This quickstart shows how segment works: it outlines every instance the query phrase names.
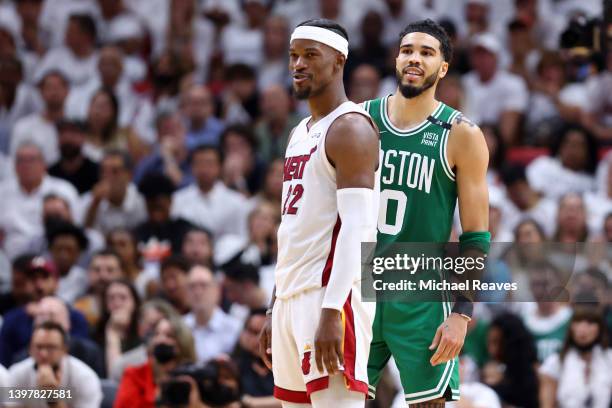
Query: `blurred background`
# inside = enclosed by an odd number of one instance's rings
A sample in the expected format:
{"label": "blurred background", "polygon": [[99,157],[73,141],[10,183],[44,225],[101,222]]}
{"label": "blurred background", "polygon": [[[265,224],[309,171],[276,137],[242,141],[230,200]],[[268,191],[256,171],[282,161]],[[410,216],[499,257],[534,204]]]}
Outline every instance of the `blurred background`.
{"label": "blurred background", "polygon": [[[533,295],[526,299],[503,298],[477,304],[461,360],[462,400],[453,406],[463,408],[526,407],[609,408],[612,404],[612,354],[606,341],[612,327],[612,70],[610,2],[597,0],[1,0],[0,11],[0,386],[59,386],[73,388],[73,406],[138,407],[169,406],[280,407],[272,396],[273,376],[257,358],[257,338],[272,291],[281,198],[284,153],[290,131],[309,111],[292,96],[287,54],[290,32],[303,20],[322,17],[339,21],[349,32],[350,53],[345,70],[346,95],[357,103],[396,91],[395,62],[400,32],[407,23],[428,17],[443,24],[456,48],[448,76],[438,85],[438,99],[462,111],[482,128],[489,148],[490,228],[494,241],[513,244],[496,259],[495,270],[524,270]],[[588,245],[572,265],[576,282],[567,300],[538,302],[538,292],[554,286],[556,266],[537,258],[537,245],[551,242]],[[373,407],[406,406],[393,363],[380,386]]]}

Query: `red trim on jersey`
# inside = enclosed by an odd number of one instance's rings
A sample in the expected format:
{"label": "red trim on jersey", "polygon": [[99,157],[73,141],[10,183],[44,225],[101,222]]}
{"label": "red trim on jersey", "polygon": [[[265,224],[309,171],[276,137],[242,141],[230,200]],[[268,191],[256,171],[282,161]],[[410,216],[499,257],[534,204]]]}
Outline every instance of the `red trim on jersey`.
{"label": "red trim on jersey", "polygon": [[338,216],[332,233],[331,248],[323,270],[322,277],[322,286],[324,287],[328,284],[330,277],[333,265],[333,260],[335,252],[336,242],[340,229],[341,225],[341,221],[339,215]]}
{"label": "red trim on jersey", "polygon": [[283,401],[300,404],[310,404],[310,399],[306,391],[297,391],[289,390],[276,386],[274,386],[273,396],[278,399]]}
{"label": "red trim on jersey", "polygon": [[307,393],[309,398],[312,393],[322,390],[327,389],[329,386],[329,376],[325,376],[312,380],[306,384]]}

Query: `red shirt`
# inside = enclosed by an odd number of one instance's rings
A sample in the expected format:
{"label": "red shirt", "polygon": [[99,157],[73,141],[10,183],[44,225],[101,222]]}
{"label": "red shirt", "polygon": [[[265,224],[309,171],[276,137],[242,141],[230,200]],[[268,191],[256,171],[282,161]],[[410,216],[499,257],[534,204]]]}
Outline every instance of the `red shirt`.
{"label": "red shirt", "polygon": [[157,387],[154,381],[153,370],[151,362],[147,361],[144,365],[129,367],[125,369],[115,400],[113,408],[154,408],[157,391]]}

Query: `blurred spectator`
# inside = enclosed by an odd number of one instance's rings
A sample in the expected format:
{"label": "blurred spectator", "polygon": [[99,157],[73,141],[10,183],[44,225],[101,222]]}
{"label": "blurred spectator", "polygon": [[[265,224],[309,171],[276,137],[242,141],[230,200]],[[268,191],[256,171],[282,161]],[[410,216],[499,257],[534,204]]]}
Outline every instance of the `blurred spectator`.
{"label": "blurred spectator", "polygon": [[40,93],[44,102],[44,110],[24,117],[16,122],[11,136],[10,151],[12,157],[15,157],[17,150],[23,143],[28,142],[36,144],[42,151],[47,165],[52,165],[59,159],[58,138],[56,126],[56,122],[63,118],[64,112],[64,103],[69,91],[69,85],[65,76],[59,71],[52,71],[45,74],[41,79],[39,83],[39,87]]}
{"label": "blurred spectator", "polygon": [[582,196],[576,193],[568,193],[559,199],[559,207],[557,215],[557,229],[554,236],[555,242],[567,243],[586,242],[589,235],[587,224],[587,218],[585,205]]}
{"label": "blurred spectator", "polygon": [[382,42],[382,36],[384,23],[381,14],[374,10],[370,10],[365,13],[360,23],[361,42],[359,47],[351,50],[351,55],[346,64],[345,75],[351,78],[356,68],[361,65],[366,64],[370,65],[376,69],[380,74],[384,74],[387,67],[387,61],[388,51]]}
{"label": "blurred spectator", "polygon": [[74,302],[77,298],[85,293],[87,288],[87,277],[86,272],[78,263],[81,256],[88,246],[88,240],[83,230],[79,227],[71,223],[59,221],[53,225],[47,232],[47,240],[50,254],[59,275],[59,284],[57,290],[58,296],[68,303]]}
{"label": "blurred spectator", "polygon": [[205,266],[212,270],[213,266],[213,249],[212,236],[209,231],[198,227],[193,227],[187,231],[183,238],[181,251],[181,255],[185,257],[190,263]]}
{"label": "blurred spectator", "polygon": [[500,173],[501,168],[505,158],[506,149],[497,125],[485,123],[480,125],[481,131],[483,132],[489,153],[489,164],[487,172],[487,184],[490,186],[498,186],[502,183]]}
{"label": "blurred spectator", "polygon": [[[3,322],[0,332],[0,364],[7,365],[13,360],[15,353],[26,347],[30,340],[32,333],[33,318],[37,310],[36,303],[46,296],[55,296],[59,278],[56,269],[52,263],[40,257],[33,257],[26,269],[27,283],[26,283],[28,303],[11,310],[3,315]],[[87,322],[82,314],[70,307],[70,319],[71,335],[74,336],[87,338],[89,330]]]}
{"label": "blurred spectator", "polygon": [[11,266],[10,276],[11,280],[11,290],[5,293],[0,293],[0,315],[3,316],[11,309],[24,305],[33,299],[36,288],[35,284],[36,280],[29,276],[31,272],[30,265],[35,256],[30,254],[21,255],[14,259]]}
{"label": "blurred spectator", "polygon": [[263,47],[264,39],[263,30],[266,19],[272,5],[272,1],[268,0],[247,0],[243,2],[243,8],[245,21],[243,25],[235,24],[231,24],[223,30],[220,40],[220,46],[223,53],[224,61],[227,66],[238,62],[248,64],[254,67],[261,65],[263,61]]}
{"label": "blurred spectator", "polygon": [[439,81],[435,96],[442,102],[459,110],[463,109],[464,101],[464,94],[463,87],[460,76],[452,74],[450,74]]}
{"label": "blurred spectator", "polygon": [[34,89],[24,81],[24,70],[22,62],[14,56],[0,56],[0,87],[1,91],[0,104],[0,151],[5,153],[9,151],[9,145],[15,124],[22,118],[39,110],[39,103]]}
{"label": "blurred spectator", "polygon": [[289,137],[292,131],[301,120],[296,113],[291,112],[292,106],[292,102],[288,90],[279,84],[274,84],[264,88],[261,97],[261,105],[262,115],[254,129],[256,135],[258,147],[258,154],[261,159],[267,162],[277,158],[283,158],[288,142]]}
{"label": "blurred spectator", "polygon": [[237,63],[227,67],[224,72],[225,76],[225,87],[221,96],[222,107],[221,116],[225,123],[230,124],[240,123],[241,124],[248,124],[254,121],[259,115],[259,110],[256,77],[254,69],[248,65],[241,63]]}
{"label": "blurred spectator", "polygon": [[266,19],[263,29],[263,61],[258,67],[258,89],[264,90],[277,85],[282,87],[287,86],[290,80],[287,64],[288,45],[289,33],[289,25],[287,21],[284,17],[277,15],[272,15]]}
{"label": "blurred spectator", "polygon": [[277,249],[276,238],[277,229],[280,222],[277,209],[267,202],[263,202],[251,211],[248,220],[248,235],[227,235],[217,241],[214,254],[215,264],[221,266],[236,262],[253,265],[258,268],[262,266],[270,265],[275,262]]}
{"label": "blurred spectator", "polygon": [[146,209],[144,200],[138,191],[136,186],[131,182],[132,176],[132,160],[127,153],[117,150],[109,150],[105,154],[100,164],[100,180],[91,191],[82,198],[83,224],[88,227],[92,227],[106,233],[117,227],[134,227],[146,219]]}
{"label": "blurred spectator", "polygon": [[169,379],[170,373],[181,364],[195,362],[195,354],[193,338],[189,330],[180,319],[170,318],[164,318],[158,322],[147,344],[148,360],[144,365],[127,368],[124,372],[114,404],[114,408],[130,408],[135,406],[146,407],[154,407],[160,391],[160,386],[163,381]]}
{"label": "blurred spectator", "polygon": [[558,301],[557,291],[564,286],[564,281],[560,270],[548,262],[533,263],[527,268],[529,272],[529,287],[536,303],[523,303],[522,317],[526,327],[533,336],[537,350],[537,357],[540,362],[544,361],[548,356],[560,350],[567,331],[572,312],[570,307]]}
{"label": "blurred spectator", "polygon": [[271,297],[270,294],[262,284],[257,266],[236,261],[222,268],[224,275],[223,284],[226,296],[229,301],[244,307],[249,310],[259,309],[268,305]]}
{"label": "blurred spectator", "polygon": [[131,281],[137,281],[137,277],[141,275],[142,270],[141,259],[141,255],[137,245],[136,239],[130,231],[124,228],[115,228],[107,236],[107,245],[111,248],[120,256],[125,272],[127,278]]}
{"label": "blurred spectator", "polygon": [[609,113],[612,109],[612,52],[608,48],[606,59],[606,69],[602,70],[599,74],[591,79],[587,83],[588,105],[581,118],[581,124],[594,134],[597,140],[608,145],[612,142],[612,114]]}
{"label": "blurred spectator", "polygon": [[[85,338],[77,337],[69,337],[68,344],[68,354],[75,357],[89,366],[99,377],[103,377],[105,372],[103,358],[101,351],[95,342]],[[57,323],[62,326],[66,333],[70,333],[70,319],[68,306],[61,299],[51,296],[40,300],[36,307],[36,311],[34,319],[34,327],[46,321],[51,321]],[[28,350],[25,349],[21,352],[16,354],[13,363],[25,360],[28,356]]]}
{"label": "blurred spectator", "polygon": [[142,148],[137,146],[138,142],[135,135],[131,132],[129,128],[119,128],[119,122],[120,106],[117,97],[110,88],[103,87],[94,92],[89,101],[87,117],[88,130],[87,139],[84,146],[84,153],[94,161],[99,162],[104,156],[104,151],[111,149],[118,149],[130,151],[134,158],[139,158],[142,153]]}
{"label": "blurred spectator", "polygon": [[103,350],[105,361],[106,372],[109,372],[112,366],[123,353],[139,345],[141,341],[137,331],[140,301],[137,293],[131,283],[124,279],[119,279],[111,282],[106,286],[103,295],[102,314],[95,331],[95,339]]}
{"label": "blurred spectator", "polygon": [[464,2],[464,16],[461,37],[468,42],[478,35],[492,30],[497,27],[490,26],[491,2],[488,0],[468,0]]}
{"label": "blurred spectator", "polygon": [[502,139],[506,145],[513,145],[520,141],[518,137],[521,117],[527,107],[528,97],[528,91],[523,79],[504,70],[499,66],[501,46],[496,37],[490,33],[482,33],[475,36],[471,42],[471,57],[472,71],[463,77],[463,87],[466,97],[465,114],[478,124],[487,122],[498,123]]}
{"label": "blurred spectator", "polygon": [[185,234],[193,226],[188,222],[179,218],[173,218],[169,215],[172,204],[172,195],[175,189],[171,180],[162,174],[151,173],[145,176],[139,184],[139,191],[145,199],[148,217],[146,221],[134,228],[134,233],[143,256],[150,260],[159,260],[172,252],[179,252]]}
{"label": "blurred spectator", "polygon": [[253,207],[254,207],[263,202],[267,202],[277,209],[278,215],[280,218],[282,193],[282,186],[284,175],[284,159],[279,158],[269,162],[262,190],[250,200]]}
{"label": "blurred spectator", "polygon": [[8,371],[4,366],[0,365],[0,387],[7,387],[9,383],[9,379],[8,381],[9,376]]}
{"label": "blurred spectator", "polygon": [[[593,191],[595,187],[594,173],[597,161],[597,149],[594,139],[584,128],[570,124],[565,127],[552,147],[550,156],[540,156],[527,166],[527,177],[530,185],[536,190],[553,199],[557,199],[566,193],[573,192],[583,193],[589,191]],[[557,180],[552,184],[550,180]]]}
{"label": "blurred spectator", "polygon": [[507,71],[519,76],[531,87],[531,79],[535,70],[536,65],[541,58],[540,52],[537,45],[537,39],[533,38],[527,22],[518,19],[514,19],[508,24],[509,44],[511,61]]}
{"label": "blurred spectator", "polygon": [[459,373],[461,380],[460,388],[461,396],[459,401],[447,403],[444,407],[453,408],[502,408],[500,400],[496,393],[489,387],[478,381],[470,371],[474,371],[473,364],[470,359],[465,357],[459,359]]}
{"label": "blurred spectator", "polygon": [[191,310],[184,318],[184,322],[191,331],[194,337],[196,353],[198,362],[204,363],[223,354],[228,354],[233,350],[239,335],[241,328],[240,322],[222,311],[219,305],[221,295],[219,285],[210,269],[204,266],[196,265],[191,268],[187,277],[188,285],[187,294]]}
{"label": "blurred spectator", "polygon": [[118,279],[125,278],[125,273],[123,269],[121,259],[117,253],[109,249],[104,249],[95,253],[90,260],[87,272],[88,283],[87,290],[87,294],[81,297],[74,302],[74,307],[82,313],[86,318],[91,327],[97,327],[100,318],[102,314],[103,298],[105,290],[109,283]]}
{"label": "blurred spectator", "polygon": [[215,240],[228,233],[239,234],[244,234],[246,229],[247,201],[242,195],[227,188],[220,180],[223,163],[222,155],[218,149],[210,146],[199,146],[191,154],[192,173],[195,179],[195,183],[175,193],[173,197],[171,214],[177,218],[182,218],[196,225],[211,231]]}
{"label": "blurred spectator", "polygon": [[138,366],[146,363],[148,358],[147,353],[147,342],[153,334],[158,322],[164,319],[176,319],[180,320],[180,316],[170,304],[161,299],[152,299],[142,304],[139,312],[138,329],[139,336],[144,342],[134,348],[123,353],[114,363],[109,373],[109,378],[119,383],[126,368],[130,366]]}
{"label": "blurred spectator", "polygon": [[266,318],[265,309],[254,309],[250,314],[239,337],[239,342],[234,354],[234,358],[241,374],[242,388],[247,404],[250,397],[265,397],[273,395],[274,383],[272,373],[262,362],[259,353],[259,335],[264,325]]}
{"label": "blurred spectator", "polygon": [[145,34],[145,30],[140,20],[135,16],[125,13],[115,18],[108,26],[107,37],[108,43],[115,45],[123,52],[123,74],[126,80],[130,83],[138,82],[143,80],[147,73],[147,65],[141,54],[143,47]]}
{"label": "blurred spectator", "polygon": [[158,146],[155,151],[145,158],[139,163],[134,175],[134,182],[139,183],[147,173],[162,173],[171,179],[175,186],[180,187],[187,186],[192,180],[189,158],[189,154],[186,143],[186,129],[178,113],[172,112],[162,112],[156,120],[156,124],[158,137]]}
{"label": "blurred spectator", "polygon": [[498,316],[491,322],[488,337],[488,352],[491,358],[482,371],[482,381],[493,389],[501,399],[503,404],[518,406],[526,408],[538,408],[538,379],[535,372],[536,350],[532,338],[520,318],[512,314],[505,313]]}
{"label": "blurred spectator", "polygon": [[604,229],[604,220],[607,215],[612,212],[612,153],[607,153],[600,161],[596,173],[596,188],[594,192],[588,192],[584,194],[584,200],[587,207],[589,217],[588,222],[590,231],[600,234]]}
{"label": "blurred spectator", "polygon": [[98,53],[95,47],[97,34],[95,22],[91,16],[86,14],[74,14],[69,17],[65,33],[64,45],[50,50],[44,55],[37,68],[35,77],[39,77],[50,70],[55,69],[62,69],[66,74],[71,84],[76,86],[83,85],[87,79],[95,75],[96,66],[98,58]]}
{"label": "blurred spectator", "polygon": [[37,145],[26,143],[17,148],[15,159],[15,169],[16,177],[5,180],[0,183],[0,229],[4,233],[3,248],[7,255],[11,259],[25,251],[29,242],[34,238],[42,236],[43,232],[42,217],[43,198],[50,194],[56,194],[66,199],[69,203],[72,211],[76,210],[78,194],[74,187],[65,181],[47,175],[41,150]]}
{"label": "blurred spectator", "polygon": [[529,217],[537,220],[544,230],[547,236],[552,236],[556,228],[555,219],[557,210],[557,206],[555,202],[544,197],[529,185],[525,172],[525,168],[519,165],[511,165],[503,168],[501,175],[503,182],[506,187],[508,200],[506,200],[502,213],[504,228],[508,231],[512,231],[521,220],[522,218]]}
{"label": "blurred spectator", "polygon": [[220,135],[224,128],[224,124],[217,118],[213,116],[214,110],[213,96],[208,88],[202,85],[194,85],[185,90],[181,96],[182,110],[187,122],[187,134],[186,139],[188,146],[192,148],[198,145],[203,144],[218,145]]}
{"label": "blurred spectator", "polygon": [[257,142],[254,134],[250,127],[237,125],[227,127],[221,136],[221,148],[224,159],[223,161],[222,178],[226,186],[241,193],[246,196],[250,196],[259,190],[263,184],[265,173],[265,163],[257,155]]}
{"label": "blurred spectator", "polygon": [[85,123],[77,121],[62,120],[57,123],[58,139],[60,158],[54,165],[49,168],[49,174],[54,177],[66,180],[76,188],[79,194],[83,194],[90,191],[98,181],[99,175],[99,168],[98,164],[94,162],[83,154],[83,148],[86,138],[87,129]]}
{"label": "blurred spectator", "polygon": [[[60,324],[51,321],[47,321],[37,326],[34,330],[30,344],[30,358],[16,364],[9,369],[9,383],[11,387],[27,388],[66,389],[71,389],[70,405],[80,407],[99,407],[102,400],[102,394],[100,380],[94,371],[81,361],[72,356],[68,355],[68,335]],[[47,407],[46,401],[39,401],[34,403],[30,402],[27,406],[38,407]]]}
{"label": "blurred spectator", "polygon": [[385,0],[380,3],[384,4],[380,11],[384,22],[383,26],[382,41],[384,45],[388,48],[396,46],[398,42],[399,33],[401,33],[407,24],[421,19],[422,17],[417,10],[414,9],[415,2],[403,0]]}
{"label": "blurred spectator", "polygon": [[361,64],[354,69],[351,75],[349,86],[349,92],[348,96],[350,100],[356,103],[361,103],[365,101],[377,98],[380,94],[380,82],[381,80],[379,72],[374,66],[367,64]]}
{"label": "blurred spectator", "polygon": [[608,342],[605,325],[601,315],[596,309],[583,306],[574,310],[565,341],[561,350],[547,358],[539,369],[541,385],[540,394],[540,408],[580,408],[595,407],[608,408],[611,401],[612,389],[612,375],[609,369],[612,363],[612,351],[608,347]]}
{"label": "blurred spectator", "polygon": [[176,255],[172,255],[161,261],[160,269],[161,293],[164,299],[168,301],[182,316],[190,311],[190,307],[188,297],[188,276],[191,266],[189,262],[183,257]]}

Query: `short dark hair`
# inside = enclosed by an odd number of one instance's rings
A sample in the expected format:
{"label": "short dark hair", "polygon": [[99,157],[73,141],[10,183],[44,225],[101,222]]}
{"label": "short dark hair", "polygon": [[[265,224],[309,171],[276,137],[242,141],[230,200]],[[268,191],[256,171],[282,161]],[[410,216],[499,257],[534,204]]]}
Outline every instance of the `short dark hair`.
{"label": "short dark hair", "polygon": [[222,164],[224,160],[224,155],[220,148],[214,145],[210,144],[200,144],[192,149],[189,156],[189,160],[190,164],[192,164],[195,156],[200,153],[206,152],[208,151],[212,151],[217,154],[220,162]]}
{"label": "short dark hair", "polygon": [[246,64],[242,63],[237,63],[229,66],[225,71],[225,80],[229,82],[237,80],[256,80],[256,73],[254,69],[250,66]]}
{"label": "short dark hair", "polygon": [[29,272],[32,261],[38,255],[34,254],[22,254],[15,258],[12,263],[12,267],[13,271],[16,271],[20,273],[25,273]]}
{"label": "short dark hair", "polygon": [[81,14],[74,14],[70,15],[69,20],[75,22],[83,32],[85,32],[95,43],[97,35],[96,25],[95,20],[88,14],[85,13]]}
{"label": "short dark hair", "polygon": [[127,151],[117,148],[111,148],[104,151],[104,155],[103,156],[102,161],[110,157],[118,157],[122,160],[124,168],[130,171],[133,169],[133,161],[130,155]]}
{"label": "short dark hair", "polygon": [[161,262],[160,269],[160,275],[167,269],[173,267],[181,270],[184,274],[188,274],[188,273],[192,266],[190,262],[183,256],[174,254],[166,258]]}
{"label": "short dark hair", "polygon": [[138,185],[138,190],[146,200],[162,197],[172,196],[172,195],[176,189],[174,184],[165,174],[155,172],[153,173],[146,173]]}
{"label": "short dark hair", "polygon": [[502,167],[500,174],[502,181],[507,187],[517,182],[522,181],[527,182],[527,179],[525,166],[518,164],[508,164]]}
{"label": "short dark hair", "polygon": [[332,20],[321,18],[317,19],[310,19],[303,22],[297,25],[297,27],[304,26],[309,26],[325,28],[338,34],[345,38],[348,42],[349,37],[347,32],[345,28],[336,22]]}
{"label": "short dark hair", "polygon": [[113,249],[108,247],[97,251],[93,253],[91,257],[89,262],[93,261],[94,258],[99,257],[112,257],[116,258],[120,266],[121,270],[125,273],[126,268],[125,267],[123,260],[119,254]]}
{"label": "short dark hair", "polygon": [[59,133],[65,130],[74,130],[79,132],[84,133],[88,131],[88,124],[84,121],[76,119],[69,119],[63,118],[56,122],[56,128]]}
{"label": "short dark hair", "polygon": [[239,282],[251,282],[257,285],[259,285],[260,278],[259,271],[257,267],[251,264],[243,263],[239,261],[235,261],[227,264],[222,267],[222,269],[226,278]]}
{"label": "short dark hair", "polygon": [[551,156],[556,156],[559,152],[561,147],[570,133],[573,132],[577,132],[584,135],[587,152],[587,158],[584,170],[588,173],[593,174],[595,171],[598,163],[597,156],[597,144],[596,140],[591,132],[579,124],[568,122],[563,125],[559,132],[557,137],[553,141],[551,148]]}
{"label": "short dark hair", "polygon": [[69,340],[69,335],[63,327],[59,323],[52,321],[48,320],[34,326],[32,333],[32,339],[34,336],[34,331],[39,330],[56,331],[60,333],[64,346],[68,346]]}
{"label": "short dark hair", "polygon": [[248,126],[240,124],[235,124],[227,127],[222,133],[220,139],[221,150],[225,149],[225,144],[228,134],[232,133],[236,134],[247,142],[253,151],[254,153],[257,149],[258,143],[254,132],[252,128]]}
{"label": "short dark hair", "polygon": [[87,249],[89,241],[82,228],[79,227],[69,222],[63,221],[56,221],[53,225],[46,233],[47,242],[50,247],[56,239],[61,236],[71,236],[75,238],[81,250],[82,251]]}
{"label": "short dark hair", "polygon": [[443,58],[446,62],[450,62],[452,59],[453,51],[451,42],[448,34],[444,28],[441,25],[430,19],[425,19],[408,24],[400,34],[399,39],[400,45],[402,40],[408,33],[419,32],[428,34],[434,37],[440,42],[440,47]]}

